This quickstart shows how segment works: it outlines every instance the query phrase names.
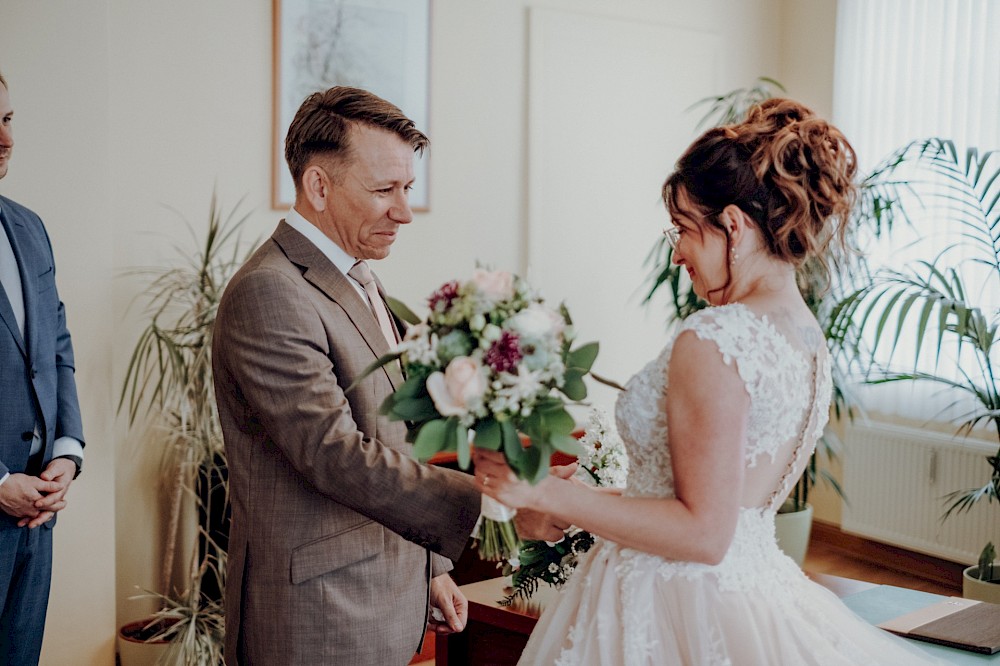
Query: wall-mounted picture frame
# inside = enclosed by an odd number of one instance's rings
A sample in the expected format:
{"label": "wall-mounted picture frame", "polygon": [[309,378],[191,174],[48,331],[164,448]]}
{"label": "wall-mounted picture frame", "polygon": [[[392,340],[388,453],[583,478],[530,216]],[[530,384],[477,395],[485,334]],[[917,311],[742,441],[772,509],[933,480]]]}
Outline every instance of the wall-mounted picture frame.
{"label": "wall-mounted picture frame", "polygon": [[[288,127],[302,101],[311,93],[338,85],[347,85],[363,88],[395,104],[426,134],[429,129],[430,0],[273,0],[273,147],[271,204],[274,209],[288,210],[294,202],[294,185],[284,158],[284,142]],[[429,155],[414,155],[415,184],[410,194],[411,208],[416,211],[429,211]]]}

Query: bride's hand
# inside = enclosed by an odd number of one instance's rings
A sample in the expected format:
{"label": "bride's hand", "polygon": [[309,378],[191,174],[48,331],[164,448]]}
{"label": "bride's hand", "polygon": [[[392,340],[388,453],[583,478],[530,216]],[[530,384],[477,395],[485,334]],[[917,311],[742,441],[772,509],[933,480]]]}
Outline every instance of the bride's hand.
{"label": "bride's hand", "polygon": [[544,486],[558,480],[552,474],[535,486],[518,478],[507,464],[502,452],[474,449],[473,454],[476,485],[479,491],[514,509],[529,508],[537,508]]}

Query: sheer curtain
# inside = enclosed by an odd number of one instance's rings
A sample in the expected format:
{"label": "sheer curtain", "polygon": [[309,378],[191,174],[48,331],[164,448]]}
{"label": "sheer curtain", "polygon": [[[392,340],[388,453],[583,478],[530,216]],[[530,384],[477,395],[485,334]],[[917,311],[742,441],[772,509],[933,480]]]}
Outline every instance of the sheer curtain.
{"label": "sheer curtain", "polygon": [[[953,140],[960,152],[975,145],[981,152],[1000,148],[1000,3],[996,0],[838,0],[834,89],[834,120],[854,145],[863,173],[867,173],[894,150],[915,139],[938,137]],[[932,206],[909,205],[908,210],[916,211],[913,230],[897,226],[887,241],[872,241],[866,246],[872,266],[902,267],[917,258],[933,259],[943,247],[957,239],[959,230]],[[944,409],[955,399],[935,387],[910,382],[860,389],[865,409],[921,419],[935,416],[944,419],[958,412]],[[895,357],[897,369],[912,369],[914,342],[903,340]],[[1000,306],[1000,293],[972,294],[987,305],[987,314]],[[982,281],[970,275],[971,285]]]}

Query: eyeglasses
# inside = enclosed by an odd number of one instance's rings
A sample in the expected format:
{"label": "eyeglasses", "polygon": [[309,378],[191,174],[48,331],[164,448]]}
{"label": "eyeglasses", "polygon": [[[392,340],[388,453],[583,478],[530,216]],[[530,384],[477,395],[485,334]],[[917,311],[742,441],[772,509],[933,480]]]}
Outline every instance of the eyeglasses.
{"label": "eyeglasses", "polygon": [[678,245],[681,239],[679,227],[673,226],[669,226],[663,230],[663,234],[666,239],[668,244],[672,250],[678,250]]}

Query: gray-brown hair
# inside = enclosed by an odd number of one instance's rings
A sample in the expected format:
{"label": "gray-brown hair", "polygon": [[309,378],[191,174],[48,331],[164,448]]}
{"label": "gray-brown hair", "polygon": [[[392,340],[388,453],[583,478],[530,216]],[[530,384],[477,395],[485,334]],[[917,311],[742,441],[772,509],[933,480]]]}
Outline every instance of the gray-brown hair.
{"label": "gray-brown hair", "polygon": [[429,145],[429,140],[399,108],[387,101],[365,90],[350,87],[338,86],[322,92],[313,93],[302,103],[291,122],[285,141],[285,155],[297,192],[301,185],[301,178],[310,161],[319,155],[346,162],[350,155],[349,135],[352,124],[358,123],[390,131],[412,146],[414,151],[420,153]]}

